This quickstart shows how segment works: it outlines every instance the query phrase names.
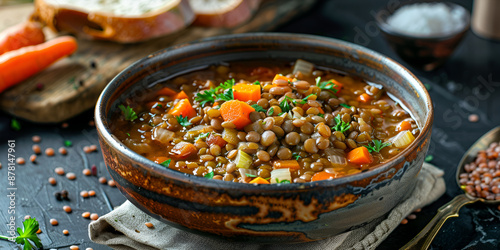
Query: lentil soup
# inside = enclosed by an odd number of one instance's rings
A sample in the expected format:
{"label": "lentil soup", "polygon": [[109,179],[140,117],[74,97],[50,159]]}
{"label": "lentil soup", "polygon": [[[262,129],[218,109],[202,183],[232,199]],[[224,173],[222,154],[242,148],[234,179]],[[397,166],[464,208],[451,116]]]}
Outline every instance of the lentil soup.
{"label": "lentil soup", "polygon": [[218,180],[255,184],[298,183],[331,179],[361,172],[389,160],[411,144],[420,132],[418,125],[399,103],[390,97],[382,87],[328,68],[320,67],[299,59],[295,63],[251,61],[212,66],[177,77],[154,87],[135,97],[126,99],[112,117],[111,132],[129,148],[143,156],[161,165],[181,172]]}

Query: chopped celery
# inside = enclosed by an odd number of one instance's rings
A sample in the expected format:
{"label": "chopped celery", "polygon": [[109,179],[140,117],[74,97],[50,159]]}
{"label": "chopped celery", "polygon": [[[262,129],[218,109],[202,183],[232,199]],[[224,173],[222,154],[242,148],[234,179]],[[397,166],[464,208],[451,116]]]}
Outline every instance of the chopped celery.
{"label": "chopped celery", "polygon": [[307,76],[311,75],[312,72],[314,68],[314,64],[311,63],[303,60],[302,59],[298,59],[295,63],[293,70],[293,74],[294,74],[300,71],[303,75]]}
{"label": "chopped celery", "polygon": [[276,169],[271,171],[271,180],[270,178],[271,183],[282,183],[285,181],[291,182],[291,176],[289,168],[283,168],[281,169]]}
{"label": "chopped celery", "polygon": [[415,138],[413,135],[410,131],[402,131],[392,139],[392,143],[395,147],[402,148],[407,146],[415,140]]}
{"label": "chopped celery", "polygon": [[253,161],[252,157],[246,153],[241,150],[238,150],[238,152],[234,162],[235,163],[237,168],[242,168],[247,169],[252,165]]}

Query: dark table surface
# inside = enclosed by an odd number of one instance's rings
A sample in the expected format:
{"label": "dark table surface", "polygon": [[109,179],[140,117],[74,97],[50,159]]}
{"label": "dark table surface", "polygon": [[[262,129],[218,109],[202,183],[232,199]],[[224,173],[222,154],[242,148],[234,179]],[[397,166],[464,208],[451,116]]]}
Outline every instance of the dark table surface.
{"label": "dark table surface", "polygon": [[[359,44],[391,57],[409,69],[430,87],[429,91],[434,102],[435,114],[431,144],[429,154],[435,156],[431,162],[445,171],[446,192],[440,199],[416,213],[417,218],[397,227],[391,235],[380,245],[379,249],[395,249],[402,246],[413,237],[431,220],[438,208],[461,192],[455,181],[455,169],[462,155],[472,143],[484,133],[500,124],[500,49],[500,43],[480,38],[470,31],[450,59],[443,67],[431,72],[424,72],[413,68],[401,60],[388,46],[373,21],[373,12],[400,1],[330,0],[318,2],[314,9],[277,29],[281,32],[313,34],[340,39]],[[35,124],[21,120],[21,131],[14,131],[10,125],[12,117],[0,112],[0,161],[3,166],[0,170],[0,232],[5,235],[8,230],[7,223],[10,216],[15,216],[18,227],[25,216],[29,214],[39,220],[43,233],[39,235],[45,248],[66,248],[74,244],[83,249],[90,246],[94,249],[106,249],[89,241],[87,227],[90,221],[79,216],[86,211],[103,215],[126,200],[117,189],[97,182],[100,175],[109,178],[100,151],[87,154],[83,153],[82,147],[98,143],[96,129],[89,123],[94,118],[92,109],[66,122],[68,127],[58,124]],[[479,203],[462,207],[458,218],[451,218],[444,225],[431,245],[431,249],[500,249],[500,212],[496,207]],[[7,162],[8,140],[15,140],[15,156],[26,158],[27,164],[17,166],[15,173],[15,214],[9,214],[9,187]],[[33,143],[31,139],[33,135],[41,135],[42,141],[38,144],[44,149],[50,147],[56,149],[56,155],[50,158],[44,154],[38,156],[35,164],[28,161]],[[54,173],[54,167],[62,167],[68,172],[76,173],[77,179],[72,181]],[[69,190],[69,200],[57,201],[52,193],[64,189]],[[98,177],[83,176],[82,169],[97,165]],[[57,149],[63,145],[65,140],[73,142],[66,156],[57,153]],[[96,190],[97,196],[83,199],[79,194],[81,190]],[[472,0],[454,0],[468,9],[472,9]],[[0,249],[16,248],[11,244],[0,240]],[[468,121],[469,114],[477,114],[480,121],[473,123]],[[74,211],[68,215],[61,209],[65,205],[70,205]],[[52,176],[59,182],[52,187],[46,179]],[[59,221],[59,226],[51,226],[49,221],[53,217]],[[70,234],[64,237],[62,229],[68,229]]]}

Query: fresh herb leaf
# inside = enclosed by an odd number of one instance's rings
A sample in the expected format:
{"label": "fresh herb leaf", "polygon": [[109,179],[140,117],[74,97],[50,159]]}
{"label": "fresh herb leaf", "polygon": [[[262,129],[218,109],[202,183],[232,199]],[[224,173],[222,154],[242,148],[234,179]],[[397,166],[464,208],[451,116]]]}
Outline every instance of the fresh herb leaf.
{"label": "fresh herb leaf", "polygon": [[129,106],[125,107],[124,105],[119,105],[119,107],[122,111],[124,115],[126,120],[131,121],[133,121],[138,118],[136,112]]}
{"label": "fresh herb leaf", "polygon": [[281,181],[277,178],[276,177],[276,182],[279,183],[284,183],[282,184],[291,183],[289,180],[285,179],[286,180],[281,180]]}
{"label": "fresh herb leaf", "polygon": [[266,112],[266,110],[259,105],[258,104],[254,104],[250,106],[254,108],[256,112]]}
{"label": "fresh herb leaf", "polygon": [[158,103],[156,103],[151,107],[154,108],[162,108],[163,107],[162,104]]}
{"label": "fresh herb leaf", "polygon": [[293,154],[292,152],[292,158],[296,159],[294,160],[299,160],[301,157],[298,153],[294,152]]}
{"label": "fresh herb leaf", "polygon": [[208,179],[213,179],[214,176],[214,172],[212,171],[208,173],[203,176]]}
{"label": "fresh herb leaf", "polygon": [[392,144],[388,142],[384,143],[383,144],[381,140],[374,140],[370,143],[372,144],[364,145],[369,151],[370,152],[375,152],[379,153],[382,148],[386,147],[391,145]]}
{"label": "fresh herb leaf", "polygon": [[228,90],[216,95],[216,99],[218,99],[226,101],[234,100],[234,97],[232,88],[228,89]]}
{"label": "fresh herb leaf", "polygon": [[294,103],[304,104],[307,103],[308,100],[310,96],[312,96],[315,94],[310,94],[304,98],[300,101],[295,101]]}
{"label": "fresh herb leaf", "polygon": [[282,112],[277,115],[280,116],[286,113],[284,112]]}
{"label": "fresh herb leaf", "polygon": [[344,103],[341,103],[340,106],[350,109],[352,107]]}
{"label": "fresh herb leaf", "polygon": [[197,140],[208,137],[210,134],[210,132],[205,132],[207,133],[201,133],[196,137],[194,141],[196,142]]}
{"label": "fresh herb leaf", "polygon": [[65,139],[64,144],[66,147],[71,147],[72,146],[72,142],[70,140],[66,140]]}
{"label": "fresh herb leaf", "polygon": [[293,101],[293,99],[287,96],[285,96],[285,97],[279,104],[279,105],[283,112],[288,112],[293,109],[292,108],[289,102],[287,101]]}
{"label": "fresh herb leaf", "polygon": [[39,229],[39,225],[38,221],[34,218],[31,218],[24,221],[23,222],[23,229],[22,229],[18,227],[16,232],[20,235],[16,237],[14,237],[0,236],[0,239],[11,241],[14,241],[18,244],[24,245],[23,250],[29,250],[33,249],[33,244],[38,248],[42,248],[41,240],[38,237],[36,233]]}
{"label": "fresh herb leaf", "polygon": [[434,158],[434,156],[432,155],[427,155],[424,160],[426,162],[431,162]]}
{"label": "fresh herb leaf", "polygon": [[169,159],[159,164],[167,168],[169,168],[170,162],[171,164],[171,159]]}
{"label": "fresh herb leaf", "polygon": [[259,81],[256,81],[252,84],[255,85],[261,85]]}
{"label": "fresh herb leaf", "polygon": [[233,85],[234,87],[235,81],[234,79],[230,79],[226,80],[223,84],[222,82],[219,86],[220,88],[225,90],[228,89],[232,89]]}
{"label": "fresh herb leaf", "polygon": [[334,119],[336,124],[332,129],[336,131],[340,131],[340,132],[344,133],[351,128],[349,123],[345,123],[342,119],[339,113]]}
{"label": "fresh herb leaf", "polygon": [[178,122],[181,126],[186,127],[191,125],[193,124],[188,121],[188,117],[187,116],[185,117],[181,115],[177,116],[175,116]]}
{"label": "fresh herb leaf", "polygon": [[335,87],[338,86],[331,81],[325,81],[321,82],[321,77],[317,77],[316,80],[316,86],[317,86],[322,90],[330,90],[334,92],[335,93],[339,91],[333,87]]}
{"label": "fresh herb leaf", "polygon": [[130,133],[126,133],[128,137],[129,136],[130,137],[131,136]]}
{"label": "fresh herb leaf", "polygon": [[206,90],[202,92],[198,92],[195,97],[195,100],[199,102],[202,107],[207,103],[212,102],[212,104],[215,100],[214,96],[215,96],[216,89],[209,89],[211,90]]}
{"label": "fresh herb leaf", "polygon": [[253,174],[247,173],[244,174],[248,177],[258,177],[258,176]]}
{"label": "fresh herb leaf", "polygon": [[21,129],[21,125],[19,121],[17,119],[13,118],[11,121],[11,128],[16,131],[20,131]]}
{"label": "fresh herb leaf", "polygon": [[274,108],[272,107],[268,109],[268,114],[269,116],[273,115],[274,111]]}

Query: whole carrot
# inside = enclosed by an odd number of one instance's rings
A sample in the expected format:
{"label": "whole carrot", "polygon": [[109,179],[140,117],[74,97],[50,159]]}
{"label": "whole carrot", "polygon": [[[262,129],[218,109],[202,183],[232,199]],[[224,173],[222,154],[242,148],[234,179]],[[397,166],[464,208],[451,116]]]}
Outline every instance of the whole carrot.
{"label": "whole carrot", "polygon": [[0,93],[6,89],[24,80],[46,68],[63,57],[71,54],[77,50],[77,43],[74,37],[68,36],[62,36],[41,44],[32,46],[25,47],[12,51],[0,55]]}
{"label": "whole carrot", "polygon": [[0,33],[0,55],[6,52],[18,49],[23,47],[40,44],[45,41],[45,37],[40,23],[31,21],[24,22],[6,29]]}

